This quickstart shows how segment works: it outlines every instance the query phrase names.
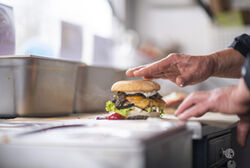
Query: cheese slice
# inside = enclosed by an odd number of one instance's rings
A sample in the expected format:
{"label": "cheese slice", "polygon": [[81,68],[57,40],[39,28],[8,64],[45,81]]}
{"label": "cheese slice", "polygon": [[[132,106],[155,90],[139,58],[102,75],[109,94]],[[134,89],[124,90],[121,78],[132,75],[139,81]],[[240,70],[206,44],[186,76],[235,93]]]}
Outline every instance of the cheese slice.
{"label": "cheese slice", "polygon": [[145,98],[141,96],[128,96],[127,95],[126,100],[132,103],[137,107],[142,108],[140,109],[144,109],[148,107],[152,107],[154,106],[158,107],[163,108],[165,103],[164,102],[163,100],[159,99],[153,99]]}

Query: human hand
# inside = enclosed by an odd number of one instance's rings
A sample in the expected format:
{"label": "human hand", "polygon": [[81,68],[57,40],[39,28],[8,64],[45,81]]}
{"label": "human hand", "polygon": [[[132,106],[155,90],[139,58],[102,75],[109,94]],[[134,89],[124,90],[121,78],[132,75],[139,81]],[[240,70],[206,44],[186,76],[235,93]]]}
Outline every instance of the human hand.
{"label": "human hand", "polygon": [[245,139],[250,129],[250,93],[248,89],[245,84],[243,79],[241,79],[238,85],[230,87],[217,89],[210,91],[195,92],[189,95],[182,103],[178,108],[174,114],[181,120],[186,120],[191,117],[199,117],[203,115],[209,111],[216,112],[220,112],[226,114],[236,114],[240,117],[240,121],[238,127],[238,141],[241,145],[245,145]]}
{"label": "human hand", "polygon": [[250,132],[250,113],[249,113],[245,115],[238,115],[240,119],[240,120],[237,126],[237,138],[238,142],[241,146],[245,146],[247,137],[249,132]]}
{"label": "human hand", "polygon": [[244,56],[234,49],[229,48],[224,50],[223,50],[204,56],[194,56],[182,54],[171,54],[163,59],[156,62],[150,64],[144,65],[131,69],[126,72],[126,75],[132,77],[142,77],[145,79],[151,79],[158,78],[169,79],[175,83],[179,86],[183,86],[195,84],[201,82],[205,80],[211,76],[233,78],[241,78],[241,68],[245,61]]}
{"label": "human hand", "polygon": [[195,84],[201,82],[205,80],[213,74],[214,66],[214,61],[212,57],[208,56],[193,56],[181,54],[171,54],[169,55],[163,59],[150,64],[144,65],[131,69],[126,72],[126,75],[132,77],[142,77],[145,79],[150,79],[159,78],[168,79],[180,86],[183,86]]}

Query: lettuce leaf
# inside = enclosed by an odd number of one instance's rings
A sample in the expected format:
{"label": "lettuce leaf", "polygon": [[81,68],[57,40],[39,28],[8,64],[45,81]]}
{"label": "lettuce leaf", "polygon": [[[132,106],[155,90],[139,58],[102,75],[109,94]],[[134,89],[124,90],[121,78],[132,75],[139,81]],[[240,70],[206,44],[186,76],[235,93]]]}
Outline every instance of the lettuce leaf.
{"label": "lettuce leaf", "polygon": [[144,110],[148,112],[158,111],[158,109],[161,114],[164,110],[164,108],[160,107],[151,106],[144,109]]}
{"label": "lettuce leaf", "polygon": [[160,118],[163,118],[164,114],[162,111],[160,114]]}
{"label": "lettuce leaf", "polygon": [[145,111],[149,112],[149,113],[153,111],[152,107],[151,106],[146,108],[145,107]]}
{"label": "lettuce leaf", "polygon": [[107,102],[106,103],[106,111],[110,112],[114,112],[119,114],[125,117],[129,116],[128,115],[128,112],[134,109],[134,107],[131,107],[123,109],[118,109],[115,107],[115,103],[111,102],[113,101],[109,101]]}

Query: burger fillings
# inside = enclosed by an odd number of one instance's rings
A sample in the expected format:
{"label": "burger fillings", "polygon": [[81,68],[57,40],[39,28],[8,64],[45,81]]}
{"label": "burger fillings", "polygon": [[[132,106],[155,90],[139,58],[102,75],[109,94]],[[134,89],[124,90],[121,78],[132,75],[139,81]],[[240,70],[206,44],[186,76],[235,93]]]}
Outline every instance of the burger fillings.
{"label": "burger fillings", "polygon": [[140,80],[133,80],[129,81],[121,81],[117,82],[113,85],[111,89],[114,93],[114,98],[106,103],[106,110],[112,114],[106,118],[108,119],[145,119],[148,117],[159,117],[163,113],[165,102],[161,98],[163,97],[157,92],[161,87],[156,83],[152,81]]}

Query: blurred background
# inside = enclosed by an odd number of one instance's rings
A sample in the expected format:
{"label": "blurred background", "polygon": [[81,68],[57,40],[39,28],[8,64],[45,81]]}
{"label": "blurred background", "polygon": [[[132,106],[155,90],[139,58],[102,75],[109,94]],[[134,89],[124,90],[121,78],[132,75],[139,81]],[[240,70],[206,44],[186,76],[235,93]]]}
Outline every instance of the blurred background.
{"label": "blurred background", "polygon": [[89,1],[79,0],[45,0],[41,1],[35,0],[0,0],[0,3],[13,7],[14,16],[16,43],[15,54],[31,54],[49,57],[60,58],[71,60],[82,61],[90,65],[114,67],[123,69],[151,62],[160,59],[173,52],[178,52],[196,55],[204,55],[227,47],[233,41],[234,37],[244,33],[250,33],[250,0],[139,0],[93,0]]}

